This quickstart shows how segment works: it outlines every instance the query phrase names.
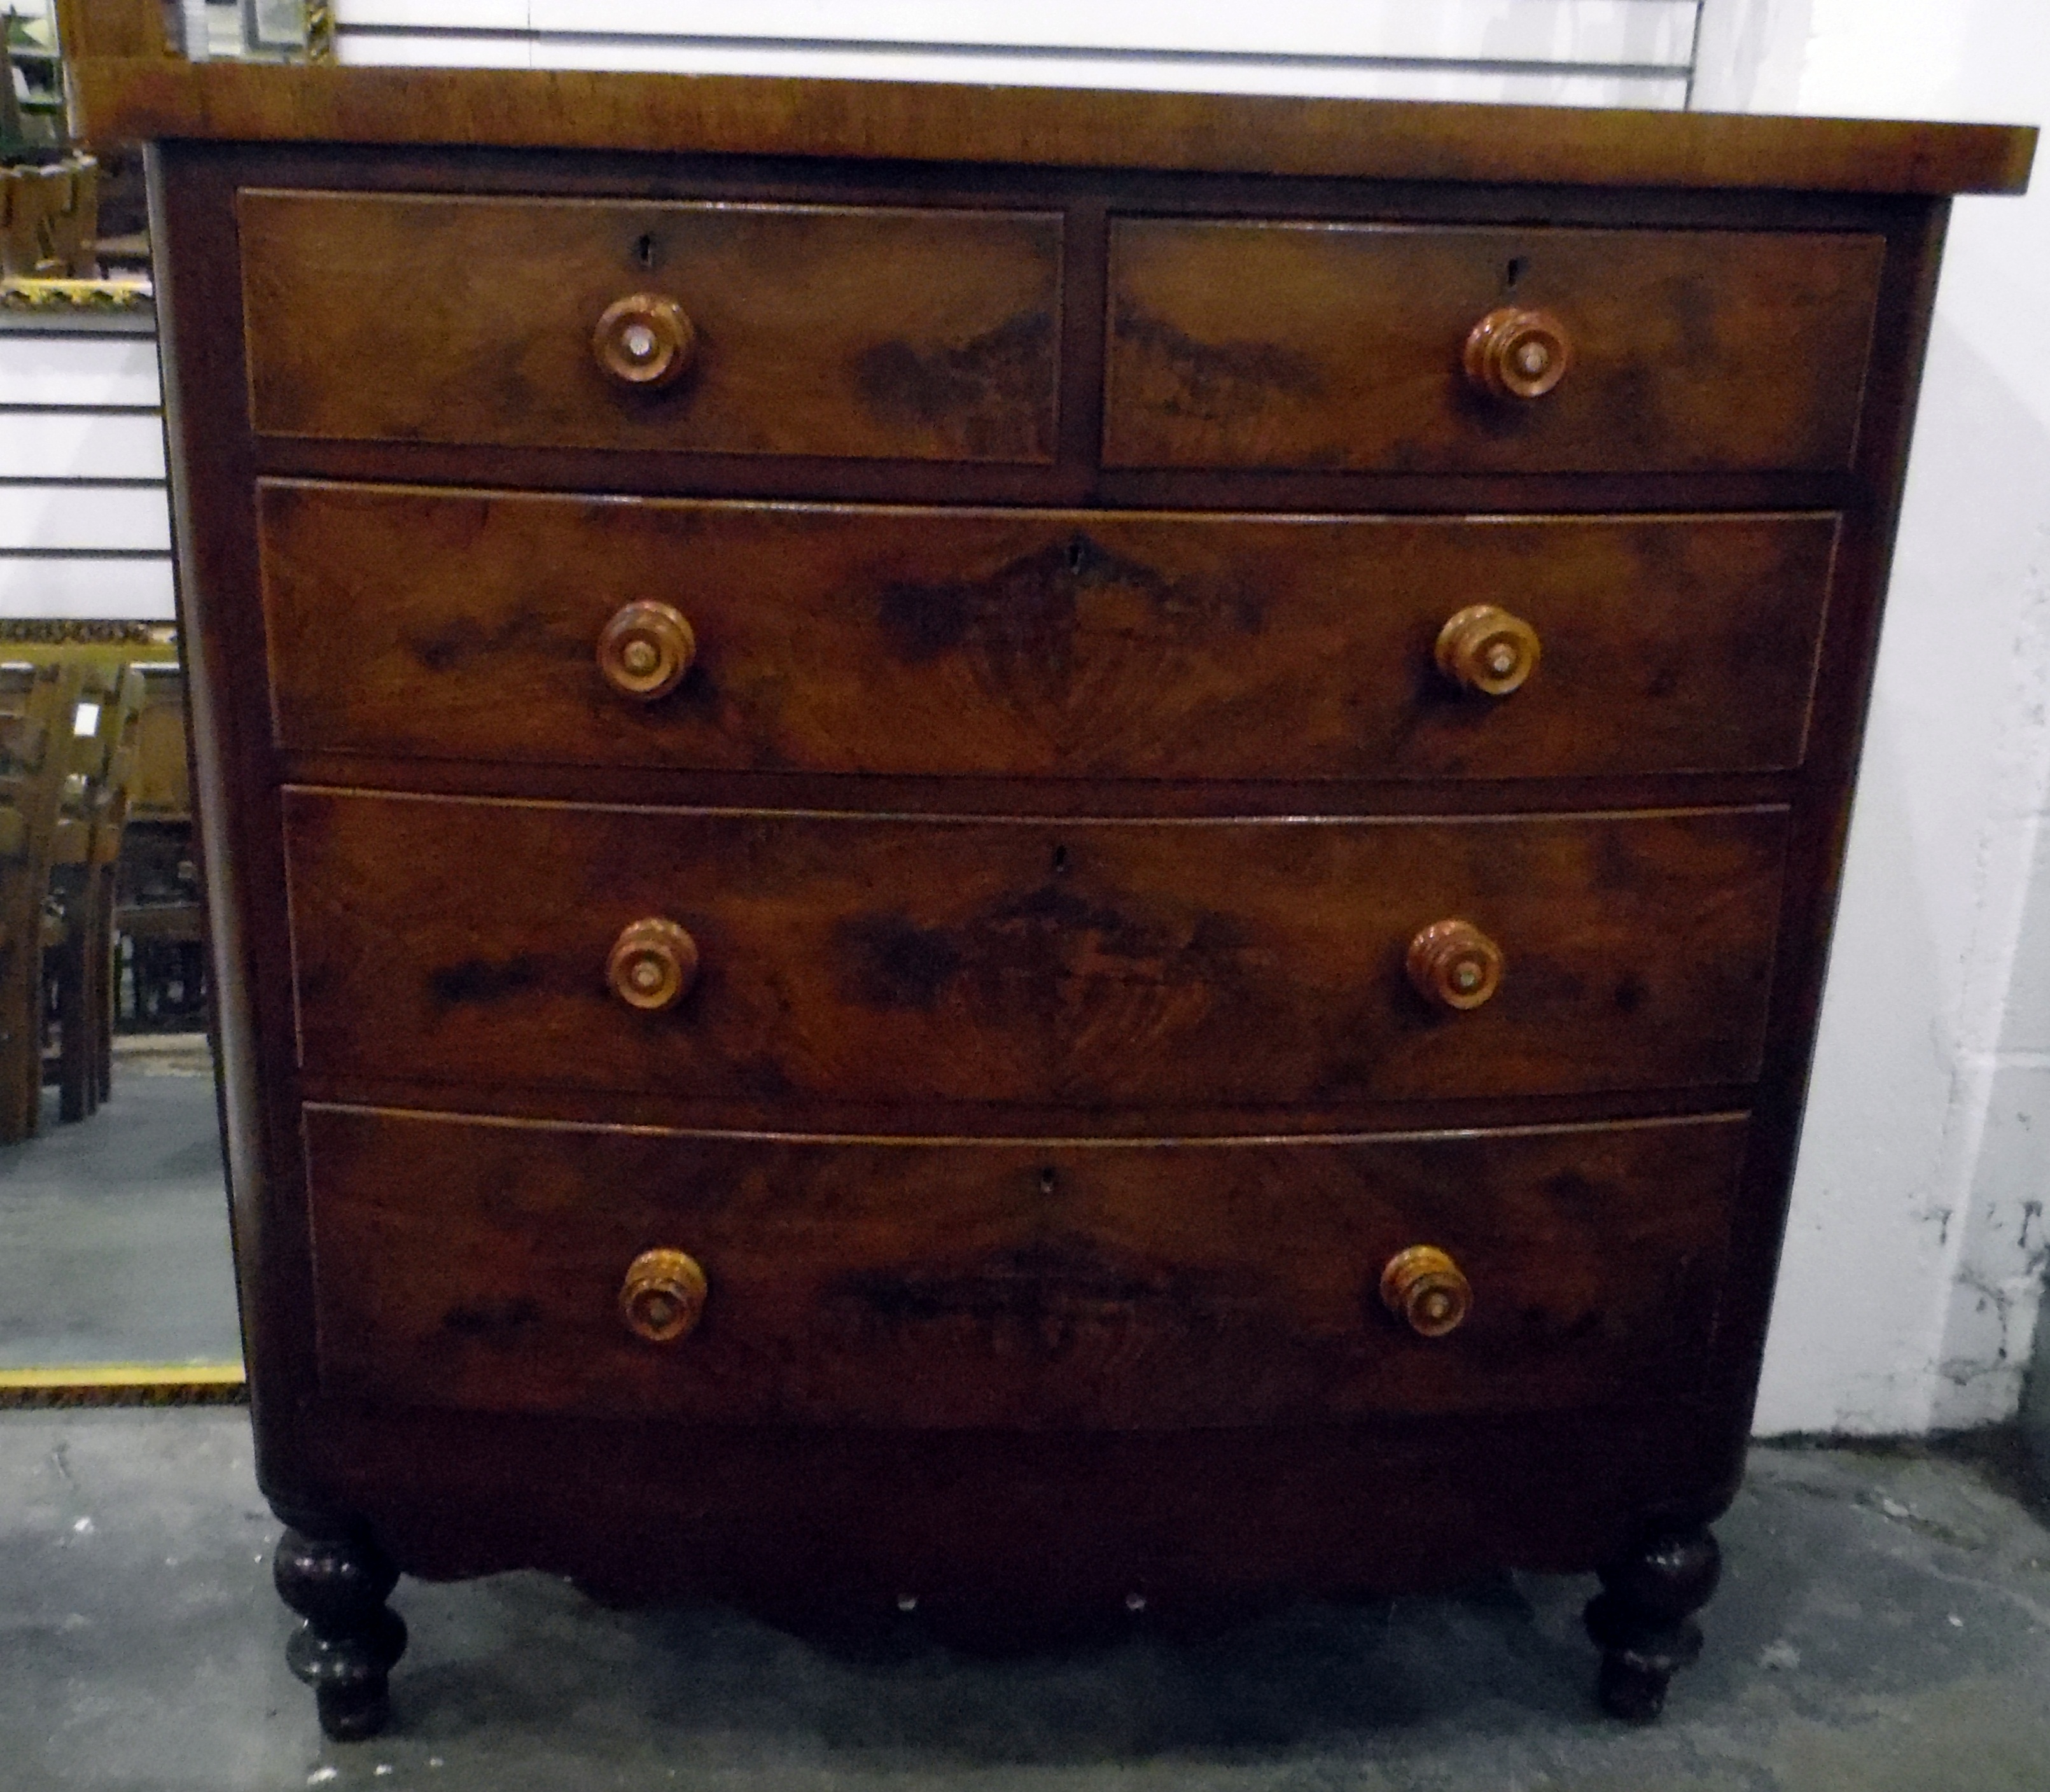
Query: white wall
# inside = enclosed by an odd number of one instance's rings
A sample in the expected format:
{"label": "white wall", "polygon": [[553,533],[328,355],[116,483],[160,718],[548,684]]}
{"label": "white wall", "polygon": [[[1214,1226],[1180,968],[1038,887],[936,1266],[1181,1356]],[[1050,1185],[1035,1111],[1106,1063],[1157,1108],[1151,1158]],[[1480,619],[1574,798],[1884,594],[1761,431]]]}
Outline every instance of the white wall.
{"label": "white wall", "polygon": [[1237,0],[757,0],[738,8],[728,0],[337,0],[339,50],[344,61],[625,68],[1668,107],[1685,103],[1698,0],[1298,0],[1261,9]]}
{"label": "white wall", "polygon": [[[1797,1183],[1757,1421],[1760,1431],[1913,1432],[1994,1422],[2015,1411],[2043,1279],[2050,1111],[2050,364],[2030,325],[2050,291],[2050,168],[2028,198],[1958,201],[1927,373]],[[1709,0],[1698,97],[1706,103],[1831,114],[2050,122],[2050,6],[2025,0]]]}

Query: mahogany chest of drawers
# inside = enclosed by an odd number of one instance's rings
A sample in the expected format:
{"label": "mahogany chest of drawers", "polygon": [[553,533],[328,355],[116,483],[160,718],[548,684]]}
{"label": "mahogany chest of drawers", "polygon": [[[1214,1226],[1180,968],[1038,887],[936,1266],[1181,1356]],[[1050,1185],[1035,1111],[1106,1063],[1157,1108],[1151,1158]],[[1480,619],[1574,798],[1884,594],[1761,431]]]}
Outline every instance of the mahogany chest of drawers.
{"label": "mahogany chest of drawers", "polygon": [[2030,137],[1995,130],[645,78],[189,69],[130,57],[86,64],[88,115],[150,138],[236,1224],[262,1482],[287,1524],[279,1583],[308,1622],[292,1653],[337,1735],[374,1729],[404,1632],[383,1603],[396,1575],[550,1568],[615,1596],[709,1594],[781,1614],[898,1609],[985,1630],[1318,1591],[1430,1587],[1499,1566],[1604,1573],[1590,1617],[1612,1709],[1655,1712],[1717,1573],[1709,1531],[1740,1476],[1947,192],[2018,186]]}

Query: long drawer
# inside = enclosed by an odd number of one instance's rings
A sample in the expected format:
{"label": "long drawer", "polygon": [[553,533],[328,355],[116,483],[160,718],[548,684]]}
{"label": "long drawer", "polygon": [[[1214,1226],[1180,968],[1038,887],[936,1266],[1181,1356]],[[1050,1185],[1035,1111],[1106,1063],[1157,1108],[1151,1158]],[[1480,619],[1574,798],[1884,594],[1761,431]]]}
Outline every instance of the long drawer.
{"label": "long drawer", "polygon": [[1112,229],[1105,463],[1115,467],[1358,469],[1386,472],[1830,470],[1847,467],[1855,441],[1885,243],[1873,234],[1494,228],[1127,218]]}
{"label": "long drawer", "polygon": [[1055,213],[248,190],[238,198],[251,420],[258,434],[330,439],[1038,463],[1053,459],[1058,384],[1062,224]]}
{"label": "long drawer", "polygon": [[[1699,1379],[1747,1130],[1740,1116],[1609,1126],[1278,1142],[980,1144],[774,1139],[313,1107],[304,1116],[315,1232],[321,1378],[328,1392],[373,1400],[489,1411],[911,1426],[1133,1428],[1343,1420],[1382,1413],[1510,1412],[1674,1397]],[[658,1342],[630,1331],[620,1308],[629,1268],[648,1251],[688,1252],[703,1280],[696,1329]],[[1389,1259],[1421,1244],[1446,1252],[1471,1290],[1466,1321],[1443,1335],[1421,1335],[1380,1291]]]}
{"label": "long drawer", "polygon": [[[863,773],[1151,778],[1528,777],[1788,767],[1800,760],[1837,526],[1831,515],[1438,520],[1008,512],[668,502],[266,482],[259,497],[276,737],[286,748],[491,760]],[[615,616],[666,604],[689,632],[681,681],[654,697],[606,681],[599,644]],[[1440,662],[1438,643],[1455,618],[1491,605],[1531,631],[1497,644],[1533,657],[1509,691]]]}
{"label": "long drawer", "polygon": [[[1787,827],[1779,806],[1646,814],[1409,820],[1142,822],[953,819],[591,807],[290,789],[283,797],[302,1060],[310,1071],[497,1086],[599,1089],[722,1097],[1072,1104],[1315,1103],[1743,1083],[1757,1074]],[[645,921],[684,931],[696,979],[670,1007],[638,1006],[615,979],[653,966],[627,931]],[[1469,956],[1434,956],[1427,930],[1456,921],[1480,937]],[[1491,998],[1482,986],[1489,941],[1500,974]]]}

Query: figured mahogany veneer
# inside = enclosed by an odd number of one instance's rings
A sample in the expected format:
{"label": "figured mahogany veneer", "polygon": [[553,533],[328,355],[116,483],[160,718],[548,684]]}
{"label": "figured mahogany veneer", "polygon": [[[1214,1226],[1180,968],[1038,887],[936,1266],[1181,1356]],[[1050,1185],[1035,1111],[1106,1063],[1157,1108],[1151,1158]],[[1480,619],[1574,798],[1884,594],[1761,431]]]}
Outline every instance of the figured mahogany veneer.
{"label": "figured mahogany veneer", "polygon": [[[284,798],[302,1059],[309,1071],[493,1086],[661,1091],[679,1095],[1066,1105],[1330,1103],[1730,1085],[1758,1074],[1787,835],[1783,809],[1448,821],[1152,822],[915,820],[427,800],[294,789]],[[1455,911],[1497,940],[1510,967],[1485,1007],[1456,1013],[1417,993],[1405,966],[1413,935]],[[629,1014],[612,994],[606,970],[622,927],[653,915],[687,928],[699,956],[691,994],[659,1013]]]}
{"label": "figured mahogany veneer", "polygon": [[[314,1106],[305,1115],[318,1276],[322,1384],[336,1393],[457,1408],[735,1422],[1060,1430],[1224,1427],[1576,1407],[1626,1384],[1645,1397],[1681,1396],[1699,1385],[1746,1130],[1740,1116],[1612,1126],[1317,1141],[952,1142],[809,1140],[551,1126]],[[615,1293],[636,1254],[664,1244],[686,1249],[707,1284],[693,1329],[661,1349],[621,1325]],[[1455,1332],[1425,1338],[1383,1306],[1384,1266],[1418,1238],[1451,1252],[1471,1285],[1471,1313]]]}
{"label": "figured mahogany veneer", "polygon": [[[245,191],[238,198],[252,426],[261,434],[324,438],[1023,462],[1050,460],[1054,428],[1061,234],[1058,216],[880,208],[688,205]],[[653,318],[664,300],[688,322],[656,380],[640,379],[608,331],[594,353],[594,330],[631,300]]]}
{"label": "figured mahogany veneer", "polygon": [[[1122,219],[1112,226],[1105,460],[1107,466],[1555,470],[1841,468],[1849,463],[1856,435],[1884,244],[1873,234],[1397,228],[1381,224]],[[1541,307],[1569,341],[1514,394],[1469,376],[1469,336],[1511,302],[1517,310]]]}
{"label": "figured mahogany veneer", "polygon": [[1933,126],[555,72],[185,67],[154,55],[155,0],[66,1],[88,119],[153,134],[153,204],[231,1180],[261,1486],[289,1525],[277,1571],[330,1735],[374,1730],[405,1632],[384,1603],[396,1575],[544,1567],[625,1599],[710,1593],[778,1614],[898,1610],[984,1637],[1231,1600],[1438,1587],[1502,1567],[1602,1571],[1590,1618],[1611,1709],[1643,1718],[1697,1646],[1763,1346],[1947,193],[2020,185],[2029,134]]}
{"label": "figured mahogany veneer", "polygon": [[[277,739],[286,748],[514,761],[871,773],[1170,778],[1532,778],[1619,771],[1769,770],[1799,763],[1838,524],[1831,515],[1444,520],[1053,513],[692,503],[263,482],[259,497]],[[688,619],[694,669],[658,702],[627,701],[590,670],[612,617],[655,599]],[[1454,615],[1487,599],[1506,604],[1543,639],[1541,669],[1503,701],[1471,693],[1444,665],[1439,638]]]}

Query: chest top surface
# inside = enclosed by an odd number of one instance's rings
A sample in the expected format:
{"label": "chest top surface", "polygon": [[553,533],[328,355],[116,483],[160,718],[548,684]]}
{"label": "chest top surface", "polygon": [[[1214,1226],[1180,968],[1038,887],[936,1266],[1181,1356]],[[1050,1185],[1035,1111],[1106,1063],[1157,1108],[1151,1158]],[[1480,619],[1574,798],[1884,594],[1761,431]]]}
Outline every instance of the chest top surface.
{"label": "chest top surface", "polygon": [[168,53],[157,0],[60,0],[82,131],[89,140],[184,139],[593,149],[1432,181],[1890,193],[2019,192],[2025,186],[2036,132],[2027,127],[1573,108],[577,71],[279,67],[218,61],[195,64]]}

